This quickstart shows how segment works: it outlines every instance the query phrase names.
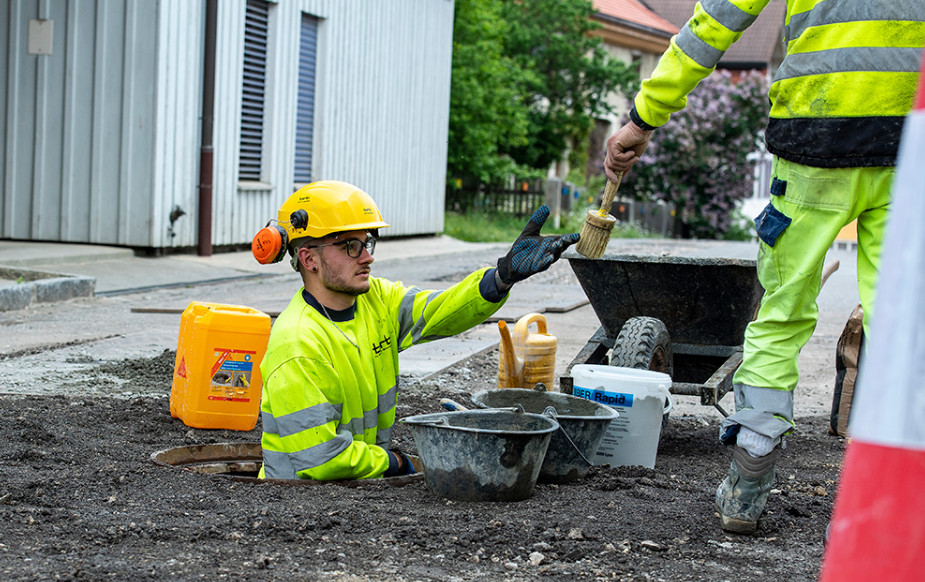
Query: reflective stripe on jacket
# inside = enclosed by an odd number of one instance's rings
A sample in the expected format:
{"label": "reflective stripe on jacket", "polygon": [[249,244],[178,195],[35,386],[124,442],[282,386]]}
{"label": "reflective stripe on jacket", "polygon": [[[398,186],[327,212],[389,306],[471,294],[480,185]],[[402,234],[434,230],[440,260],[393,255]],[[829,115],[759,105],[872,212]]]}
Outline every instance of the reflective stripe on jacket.
{"label": "reflective stripe on jacket", "polygon": [[328,310],[331,321],[305,300],[301,289],[273,324],[266,354],[261,364],[263,384],[261,409],[264,467],[260,475],[267,478],[332,480],[380,477],[389,465],[386,449],[395,419],[399,352],[414,344],[458,334],[483,321],[503,305],[504,299],[494,303],[481,296],[480,283],[487,270],[483,268],[445,291],[426,291],[378,278],[370,278],[370,291],[358,297],[354,308],[340,312]]}
{"label": "reflective stripe on jacket", "polygon": [[[786,55],[768,92],[772,103],[766,135],[768,150],[787,160],[818,167],[894,166],[903,120],[913,104],[925,38],[925,0],[788,0],[784,32],[787,45]],[[650,78],[644,81],[634,104],[637,116],[648,125],[659,126],[667,122],[670,114],[684,108],[687,94],[713,70],[725,52],[754,21],[770,0],[703,0],[697,4],[693,16],[675,37]]]}

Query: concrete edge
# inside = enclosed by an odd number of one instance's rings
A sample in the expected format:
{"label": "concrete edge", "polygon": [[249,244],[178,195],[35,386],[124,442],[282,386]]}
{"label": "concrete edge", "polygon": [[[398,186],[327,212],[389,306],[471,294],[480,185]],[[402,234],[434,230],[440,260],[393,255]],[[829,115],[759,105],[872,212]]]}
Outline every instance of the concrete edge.
{"label": "concrete edge", "polygon": [[11,284],[0,284],[0,311],[11,311],[23,309],[34,303],[48,303],[65,301],[70,299],[94,296],[95,291],[96,279],[91,277],[85,277],[0,266],[0,279],[5,279],[17,281]]}

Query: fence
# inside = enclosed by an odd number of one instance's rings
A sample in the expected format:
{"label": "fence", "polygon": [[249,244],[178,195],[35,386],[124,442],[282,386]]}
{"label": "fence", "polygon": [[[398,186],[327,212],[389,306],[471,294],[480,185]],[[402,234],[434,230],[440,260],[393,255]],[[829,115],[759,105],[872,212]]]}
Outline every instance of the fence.
{"label": "fence", "polygon": [[[473,211],[506,213],[523,217],[529,216],[536,208],[545,203],[551,208],[551,224],[558,229],[564,216],[574,209],[592,208],[601,203],[601,192],[588,192],[571,183],[552,178],[545,180],[510,180],[504,184],[484,184],[466,185],[458,182],[446,189],[446,209],[463,213]],[[615,200],[611,208],[611,213],[619,222],[635,224],[650,232],[668,237],[675,234],[675,211],[663,201],[640,201],[621,199]]]}
{"label": "fence", "polygon": [[[554,178],[543,180],[520,180],[512,178],[502,184],[478,184],[468,185],[458,181],[446,189],[446,209],[458,212],[476,211],[506,213],[521,217],[530,215],[536,208],[545,203],[550,207],[553,224],[558,229],[562,217],[574,208],[589,208],[600,204],[602,192],[587,192],[571,183]],[[614,201],[610,212],[619,222],[635,224],[652,233],[667,237],[680,236],[680,226],[674,208],[662,201],[641,201],[620,199]],[[772,156],[763,150],[748,155],[753,165],[752,184],[752,196],[742,201],[742,210],[748,216],[754,216],[769,200],[770,177]]]}
{"label": "fence", "polygon": [[446,195],[446,208],[458,212],[464,213],[474,211],[506,213],[518,216],[528,216],[546,201],[546,190],[543,180],[517,180],[513,178],[502,184],[485,184],[467,185],[459,182],[447,188]]}
{"label": "fence", "polygon": [[654,234],[658,234],[664,237],[671,237],[675,235],[679,227],[676,223],[676,213],[673,207],[663,201],[640,201],[619,199],[614,201],[610,213],[619,222],[635,224]]}
{"label": "fence", "polygon": [[770,200],[770,181],[772,161],[771,154],[761,151],[750,153],[747,159],[753,164],[752,187],[752,195],[741,201],[739,207],[743,215],[750,219],[758,216]]}
{"label": "fence", "polygon": [[770,181],[773,155],[765,151],[760,151],[748,154],[747,159],[754,164],[752,180],[753,180],[753,189],[752,198],[767,200],[770,198]]}

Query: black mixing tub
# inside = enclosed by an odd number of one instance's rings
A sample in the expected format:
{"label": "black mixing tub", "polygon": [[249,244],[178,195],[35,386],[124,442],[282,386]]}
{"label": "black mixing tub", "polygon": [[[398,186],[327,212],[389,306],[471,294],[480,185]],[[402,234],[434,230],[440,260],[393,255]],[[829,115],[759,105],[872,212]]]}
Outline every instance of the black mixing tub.
{"label": "black mixing tub", "polygon": [[612,240],[603,259],[586,259],[571,249],[563,255],[569,262],[602,325],[570,364],[565,376],[560,379],[560,390],[570,394],[572,385],[571,368],[577,364],[606,364],[665,372],[672,376],[671,394],[699,396],[702,404],[715,406],[723,415],[728,415],[718,403],[732,387],[732,376],[741,363],[745,328],[753,318],[763,292],[757,280],[755,244],[712,241],[616,240]]}

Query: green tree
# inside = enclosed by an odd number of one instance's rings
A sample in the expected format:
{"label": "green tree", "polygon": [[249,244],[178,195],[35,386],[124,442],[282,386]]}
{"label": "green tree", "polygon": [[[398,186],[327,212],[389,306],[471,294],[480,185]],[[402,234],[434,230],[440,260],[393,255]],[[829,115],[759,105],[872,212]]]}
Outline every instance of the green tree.
{"label": "green tree", "polygon": [[527,109],[522,96],[522,88],[530,74],[503,53],[503,38],[508,26],[501,16],[502,4],[499,0],[457,0],[455,8],[448,153],[448,178],[470,179],[485,182],[508,175],[514,171],[515,164],[505,152],[527,144],[528,126]]}
{"label": "green tree", "polygon": [[732,219],[737,203],[752,192],[752,165],[747,159],[748,154],[756,150],[766,123],[769,107],[765,76],[756,72],[744,76],[735,84],[727,71],[720,71],[703,80],[689,95],[685,109],[672,115],[668,123],[654,131],[646,152],[625,178],[621,192],[634,192],[637,197],[663,200],[673,204],[681,219],[683,238],[723,238],[733,225]]}
{"label": "green tree", "polygon": [[590,0],[522,0],[502,2],[504,18],[509,27],[504,37],[504,54],[530,75],[523,76],[523,84],[519,87],[521,100],[528,108],[528,131],[525,142],[508,144],[501,151],[509,154],[518,164],[544,170],[560,158],[570,144],[576,149],[585,148],[595,118],[613,110],[606,100],[610,92],[631,93],[638,86],[638,74],[622,62],[608,58],[601,39],[588,34],[601,26],[591,18],[595,12]]}

